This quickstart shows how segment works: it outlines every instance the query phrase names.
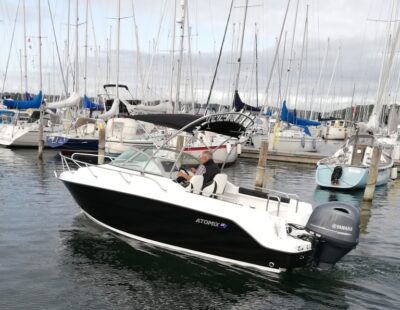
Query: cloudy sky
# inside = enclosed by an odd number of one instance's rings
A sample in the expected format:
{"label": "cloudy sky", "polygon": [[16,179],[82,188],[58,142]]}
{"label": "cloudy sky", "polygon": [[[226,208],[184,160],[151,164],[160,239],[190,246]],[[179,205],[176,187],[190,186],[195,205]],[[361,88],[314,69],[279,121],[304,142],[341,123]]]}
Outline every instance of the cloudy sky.
{"label": "cloudy sky", "polygon": [[[298,0],[291,0],[277,60],[268,89],[268,100],[265,94],[272,68],[272,64],[288,1],[278,0],[249,0],[249,4],[243,49],[242,66],[238,88],[244,100],[252,105],[256,105],[255,35],[256,27],[258,32],[258,96],[260,104],[276,105],[285,95],[290,107],[313,104],[313,109],[350,104],[354,86],[355,90],[354,99],[355,103],[374,102],[379,80],[379,74],[388,33],[393,33],[398,22],[387,22],[398,19],[392,0]],[[168,99],[171,94],[171,55],[174,19],[174,0],[121,0],[120,83],[128,84],[134,96],[150,99]],[[191,35],[191,57],[189,57],[187,27],[185,33],[180,96],[181,100],[191,100],[193,83],[194,100],[205,102],[209,90],[216,63],[231,2],[227,0],[187,0]],[[69,62],[68,90],[72,92],[75,55],[76,0],[41,0],[43,71],[43,89],[45,93],[63,93],[63,85],[55,43],[57,39],[64,75]],[[116,81],[116,49],[118,0],[89,0],[87,94],[93,96],[100,92],[102,84]],[[0,0],[0,28],[3,35],[0,63],[1,86],[6,91],[24,91],[26,86],[20,80],[24,65],[23,0]],[[236,0],[230,21],[219,71],[212,98],[213,102],[230,103],[232,97],[237,66],[238,48],[243,20],[245,0]],[[38,15],[38,0],[25,0],[27,37],[28,92],[37,92],[39,88]],[[82,95],[84,87],[84,67],[86,0],[79,0],[79,88]],[[176,47],[173,83],[173,99],[176,93],[176,61],[179,57],[180,29],[176,27]],[[309,6],[308,23],[304,48],[301,75],[300,68],[307,5]],[[398,79],[395,75],[390,88],[390,98],[396,98]],[[69,53],[66,49],[69,2],[70,6],[70,34]],[[107,44],[111,40],[110,71],[107,74]],[[140,41],[136,43],[133,18],[133,6]],[[56,38],[53,33],[49,10],[49,3],[53,15]],[[177,0],[177,18],[181,15],[180,2]],[[294,25],[297,2],[299,3],[296,26]],[[397,59],[393,65],[397,70],[399,66]],[[293,51],[291,48],[294,33]],[[141,52],[138,57],[138,45]]]}

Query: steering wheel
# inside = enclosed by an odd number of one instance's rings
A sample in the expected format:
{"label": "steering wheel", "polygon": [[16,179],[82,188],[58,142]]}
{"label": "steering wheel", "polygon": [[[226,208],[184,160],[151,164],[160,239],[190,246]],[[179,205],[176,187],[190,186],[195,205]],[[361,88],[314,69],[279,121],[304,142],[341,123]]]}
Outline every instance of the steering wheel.
{"label": "steering wheel", "polygon": [[[183,183],[187,182],[185,178],[183,177],[177,177],[175,181],[176,182],[181,184],[185,184]],[[180,171],[178,172],[182,171],[188,175],[189,175],[188,171],[183,167],[180,167],[178,171]]]}
{"label": "steering wheel", "polygon": [[180,166],[179,171],[183,171],[184,172],[188,175],[189,175],[189,172],[183,167],[181,167]]}

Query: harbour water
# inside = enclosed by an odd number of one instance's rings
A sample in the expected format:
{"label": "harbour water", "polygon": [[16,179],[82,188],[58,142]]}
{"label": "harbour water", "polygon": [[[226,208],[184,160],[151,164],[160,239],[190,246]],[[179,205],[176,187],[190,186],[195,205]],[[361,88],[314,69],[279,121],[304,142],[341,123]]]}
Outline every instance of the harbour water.
{"label": "harbour water", "polygon": [[[361,231],[360,244],[331,271],[326,272],[299,270],[277,275],[218,263],[167,251],[120,238],[95,225],[83,215],[63,184],[56,179],[53,171],[60,168],[61,164],[56,152],[46,151],[44,163],[39,164],[36,159],[36,150],[20,150],[0,149],[0,309],[277,309],[400,309],[400,231],[399,227],[400,211],[400,179],[377,189],[373,203],[362,202],[362,192],[332,192],[316,188],[314,178],[315,166],[269,162],[266,174],[267,187],[296,194],[303,200],[316,204],[334,200],[346,201],[361,209]],[[226,171],[232,181],[243,186],[252,186],[255,178],[256,161],[242,159]]]}

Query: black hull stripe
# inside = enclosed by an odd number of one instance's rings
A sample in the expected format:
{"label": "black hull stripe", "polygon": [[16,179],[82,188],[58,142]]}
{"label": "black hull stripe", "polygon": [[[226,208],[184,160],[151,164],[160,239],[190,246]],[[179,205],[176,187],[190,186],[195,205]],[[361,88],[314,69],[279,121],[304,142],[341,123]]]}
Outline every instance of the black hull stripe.
{"label": "black hull stripe", "polygon": [[[101,223],[132,235],[162,243],[194,251],[270,268],[292,268],[306,265],[311,251],[293,254],[281,252],[263,247],[245,231],[233,221],[198,211],[147,198],[71,182],[63,181],[77,202],[86,213]],[[198,219],[207,220],[207,224],[199,223]]]}

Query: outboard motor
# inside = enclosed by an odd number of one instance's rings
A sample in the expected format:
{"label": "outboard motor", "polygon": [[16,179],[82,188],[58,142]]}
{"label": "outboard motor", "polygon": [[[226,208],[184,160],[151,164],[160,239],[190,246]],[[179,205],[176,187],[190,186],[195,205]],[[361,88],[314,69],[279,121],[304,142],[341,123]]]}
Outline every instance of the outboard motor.
{"label": "outboard motor", "polygon": [[315,246],[312,264],[315,267],[322,269],[329,269],[345,255],[357,246],[359,239],[359,233],[360,215],[359,211],[356,207],[340,202],[330,202],[320,205],[315,208],[306,225],[306,229],[314,234],[316,238],[314,246]]}

